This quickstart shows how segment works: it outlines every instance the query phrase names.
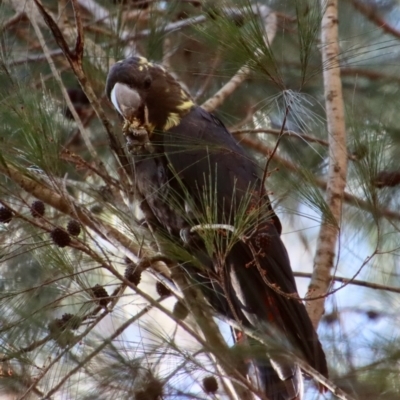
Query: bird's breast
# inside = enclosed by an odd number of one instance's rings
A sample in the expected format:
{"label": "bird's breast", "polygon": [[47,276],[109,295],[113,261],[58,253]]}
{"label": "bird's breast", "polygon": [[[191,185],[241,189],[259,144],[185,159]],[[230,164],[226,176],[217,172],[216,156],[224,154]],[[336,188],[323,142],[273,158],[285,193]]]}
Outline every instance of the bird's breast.
{"label": "bird's breast", "polygon": [[180,201],[178,197],[174,195],[174,191],[171,187],[171,181],[168,177],[168,172],[165,160],[161,157],[154,156],[152,153],[146,157],[136,157],[134,164],[135,178],[135,186],[142,199],[151,210],[157,220],[157,224],[163,228],[171,234],[179,235],[180,230],[184,229],[187,225],[184,218],[185,210],[185,203]]}

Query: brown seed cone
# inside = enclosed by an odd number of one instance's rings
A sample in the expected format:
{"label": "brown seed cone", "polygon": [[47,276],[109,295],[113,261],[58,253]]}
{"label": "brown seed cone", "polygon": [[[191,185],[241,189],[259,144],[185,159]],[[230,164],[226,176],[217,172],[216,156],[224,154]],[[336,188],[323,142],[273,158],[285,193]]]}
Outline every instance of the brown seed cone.
{"label": "brown seed cone", "polygon": [[157,400],[163,397],[163,385],[160,381],[153,377],[148,383],[147,381],[146,387],[141,390],[135,392],[135,396],[134,399],[137,400]]}
{"label": "brown seed cone", "polygon": [[400,184],[400,171],[380,171],[376,176],[373,182],[376,187],[379,188],[389,187],[393,187]]}
{"label": "brown seed cone", "polygon": [[105,307],[110,300],[110,299],[107,292],[104,288],[104,287],[98,284],[96,284],[91,290],[94,297],[95,297],[100,300],[98,300],[99,305]]}
{"label": "brown seed cone", "polygon": [[164,297],[170,296],[172,292],[171,291],[168,287],[166,287],[163,283],[158,281],[156,284],[156,289],[159,296]]}
{"label": "brown seed cone", "polygon": [[61,320],[64,324],[64,325],[73,330],[74,330],[78,329],[82,321],[81,318],[75,315],[68,313],[66,313],[62,315]]}
{"label": "brown seed cone", "polygon": [[60,335],[63,330],[65,329],[64,324],[62,320],[57,318],[57,319],[52,320],[48,325],[48,329],[52,337],[54,338]]}
{"label": "brown seed cone", "polygon": [[70,220],[67,225],[67,231],[68,231],[70,235],[75,236],[79,236],[79,235],[81,231],[81,226],[79,222],[75,220]]}
{"label": "brown seed cone", "polygon": [[128,264],[125,270],[125,278],[132,283],[137,286],[140,283],[141,279],[141,274],[142,272],[135,263],[131,262],[133,263]]}
{"label": "brown seed cone", "polygon": [[189,313],[189,311],[185,305],[181,300],[178,300],[175,304],[173,310],[173,314],[177,319],[182,320],[186,319]]}
{"label": "brown seed cone", "polygon": [[378,319],[381,315],[380,313],[374,310],[368,310],[366,313],[367,317],[371,320],[374,320]]}
{"label": "brown seed cone", "polygon": [[70,244],[71,240],[70,235],[64,230],[62,228],[56,227],[51,231],[50,235],[52,239],[55,244],[62,248],[67,246]]}
{"label": "brown seed cone", "polygon": [[213,394],[217,392],[218,388],[218,383],[215,377],[213,376],[208,376],[204,378],[203,379],[203,386],[204,390],[207,394],[211,393]]}
{"label": "brown seed cone", "polygon": [[331,325],[339,321],[340,316],[338,312],[336,311],[334,311],[330,313],[324,315],[322,320],[325,324],[330,325]]}
{"label": "brown seed cone", "polygon": [[31,215],[35,218],[39,218],[44,216],[45,212],[45,205],[42,201],[38,200],[35,201],[31,203]]}
{"label": "brown seed cone", "polygon": [[0,222],[5,224],[9,223],[12,219],[13,215],[12,211],[9,208],[5,207],[0,207]]}

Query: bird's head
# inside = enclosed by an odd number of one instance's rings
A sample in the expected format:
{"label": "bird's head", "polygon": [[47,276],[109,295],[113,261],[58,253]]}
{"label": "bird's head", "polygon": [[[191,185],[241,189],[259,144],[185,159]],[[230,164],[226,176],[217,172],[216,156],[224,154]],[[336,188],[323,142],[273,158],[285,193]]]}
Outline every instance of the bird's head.
{"label": "bird's head", "polygon": [[146,58],[136,56],[118,62],[112,66],[107,77],[106,88],[107,96],[121,116],[130,123],[140,127],[145,127],[148,131],[159,130],[167,130],[179,124],[181,118],[190,111],[194,104],[189,95],[181,86],[174,77],[161,66],[150,62]]}

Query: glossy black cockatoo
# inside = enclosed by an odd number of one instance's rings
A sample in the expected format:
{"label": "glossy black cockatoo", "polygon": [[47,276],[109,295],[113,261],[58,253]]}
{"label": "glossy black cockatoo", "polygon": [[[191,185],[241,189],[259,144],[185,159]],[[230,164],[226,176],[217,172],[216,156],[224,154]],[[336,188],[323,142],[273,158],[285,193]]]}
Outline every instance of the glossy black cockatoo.
{"label": "glossy black cockatoo", "polygon": [[[142,57],[132,57],[114,64],[109,72],[106,85],[107,96],[124,120],[124,129],[133,158],[130,168],[141,208],[149,225],[164,238],[163,252],[180,257],[173,243],[181,243],[193,259],[178,260],[190,278],[200,286],[209,302],[216,312],[243,325],[274,336],[288,343],[293,352],[324,376],[328,375],[325,355],[302,302],[296,298],[297,290],[286,249],[280,238],[281,225],[262,186],[263,171],[234,138],[219,119],[195,104],[188,93],[171,74],[161,66],[150,62]],[[293,400],[302,398],[303,377],[299,367],[294,360],[272,351],[266,351],[254,360],[262,389],[269,400]],[[165,245],[170,240],[171,246]]]}

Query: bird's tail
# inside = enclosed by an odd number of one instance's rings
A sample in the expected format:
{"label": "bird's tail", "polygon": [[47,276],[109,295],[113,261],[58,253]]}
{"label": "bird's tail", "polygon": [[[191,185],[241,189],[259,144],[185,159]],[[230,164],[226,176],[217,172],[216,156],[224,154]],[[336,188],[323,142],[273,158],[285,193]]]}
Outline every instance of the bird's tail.
{"label": "bird's tail", "polygon": [[[273,361],[269,363],[265,360],[261,361],[256,361],[256,365],[257,373],[260,384],[260,386],[269,400],[301,400],[303,397],[303,377],[300,368],[296,365],[288,366],[284,367],[276,365],[272,366],[271,364],[279,364]],[[278,367],[279,374],[277,371]]]}
{"label": "bird's tail", "polygon": [[[284,356],[276,354],[272,356],[268,356],[262,349],[252,350],[253,355],[248,358],[246,356],[243,367],[244,374],[250,375],[252,380],[261,391],[264,392],[268,400],[303,400],[304,380],[300,367]],[[252,338],[246,338],[240,330],[234,330],[236,342],[239,346],[245,342],[248,344],[257,346]]]}

